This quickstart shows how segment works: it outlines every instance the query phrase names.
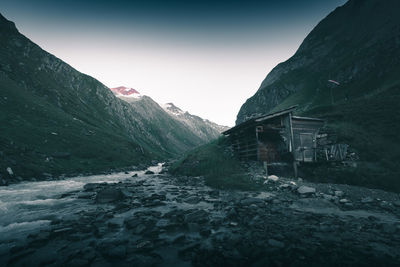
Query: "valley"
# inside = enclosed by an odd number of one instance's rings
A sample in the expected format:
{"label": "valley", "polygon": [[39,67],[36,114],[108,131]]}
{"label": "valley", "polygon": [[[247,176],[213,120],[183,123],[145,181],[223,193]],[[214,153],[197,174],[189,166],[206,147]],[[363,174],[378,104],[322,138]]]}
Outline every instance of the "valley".
{"label": "valley", "polygon": [[[197,19],[188,14],[199,9],[170,5],[164,9],[177,15],[168,19],[139,22],[147,16],[122,15],[121,5],[104,13],[99,13],[103,5],[94,5],[85,11],[95,16],[75,25],[81,12],[74,12],[62,25],[78,32],[81,26],[86,29],[78,39],[58,35],[53,39],[67,40],[60,51],[72,51],[68,46],[92,44],[89,50],[76,51],[68,60],[82,56],[81,66],[92,66],[94,70],[108,59],[106,72],[98,76],[88,76],[42,48],[21,33],[13,22],[0,14],[0,266],[400,266],[400,139],[398,134],[400,118],[400,21],[398,0],[348,0],[331,12],[314,27],[291,57],[275,66],[265,77],[266,64],[261,64],[265,78],[257,90],[252,92],[247,80],[256,69],[245,64],[249,56],[257,63],[272,46],[278,54],[289,47],[283,29],[277,47],[266,36],[285,28],[284,17],[263,13],[256,20],[256,8],[241,9],[232,2],[218,6],[216,21],[206,19],[211,3]],[[207,114],[214,114],[215,118],[236,117],[236,125],[231,128],[210,121]],[[230,108],[244,90],[248,97],[233,114]],[[278,15],[278,1],[265,1]],[[290,35],[304,31],[310,20],[300,28],[290,29]],[[151,7],[148,16],[163,16]],[[93,77],[100,77],[115,86],[107,86]],[[158,94],[142,94],[147,87]],[[130,12],[143,10],[132,4]],[[251,17],[241,17],[242,12],[250,12]],[[103,38],[103,42],[95,42],[95,36]],[[184,18],[187,23],[173,23]],[[35,18],[47,19],[47,14]],[[325,11],[312,10],[326,15]]]}
{"label": "valley", "polygon": [[215,266],[219,265],[240,266],[280,266],[284,265],[307,266],[328,266],[347,265],[367,266],[376,265],[396,265],[399,261],[400,219],[398,194],[352,186],[328,184],[317,184],[281,177],[267,180],[260,171],[254,174],[253,179],[261,179],[259,189],[255,191],[235,191],[214,189],[204,185],[202,177],[172,176],[166,173],[160,165],[149,168],[151,172],[139,171],[84,177],[75,177],[60,181],[48,182],[27,182],[0,189],[0,264],[12,266],[22,266],[28,264],[35,266],[58,266],[62,265],[85,266],[109,266],[117,264],[121,266]]}

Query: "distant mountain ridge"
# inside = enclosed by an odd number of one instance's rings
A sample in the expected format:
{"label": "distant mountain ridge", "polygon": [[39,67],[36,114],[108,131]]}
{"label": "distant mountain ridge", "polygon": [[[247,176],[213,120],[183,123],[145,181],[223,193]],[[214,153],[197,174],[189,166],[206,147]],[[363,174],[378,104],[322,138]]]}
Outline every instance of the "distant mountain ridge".
{"label": "distant mountain ridge", "polygon": [[[152,119],[158,119],[163,118],[163,120],[158,123],[162,124],[166,123],[171,124],[175,124],[175,128],[168,129],[170,131],[176,131],[184,128],[192,133],[191,135],[195,136],[204,142],[208,142],[218,137],[222,131],[228,129],[228,127],[222,126],[199,117],[183,111],[172,103],[161,105],[157,104],[150,96],[143,96],[135,89],[123,86],[119,87],[110,89],[117,97],[131,104],[132,107],[136,109],[140,108],[141,111],[136,110],[144,117],[149,116],[149,114],[157,114],[158,117]],[[146,109],[146,104],[147,106],[147,112]]]}
{"label": "distant mountain ridge", "polygon": [[135,106],[119,99],[105,86],[95,79],[76,70],[61,60],[45,51],[17,31],[14,23],[0,15],[0,176],[10,176],[6,169],[11,167],[14,177],[34,177],[39,178],[49,174],[56,175],[69,173],[100,171],[152,162],[150,160],[161,160],[178,155],[205,142],[202,138],[195,135],[176,120],[171,120],[168,124],[154,113],[152,117],[147,105],[151,105],[156,110],[161,110],[166,119],[171,119],[157,104],[142,96]]}
{"label": "distant mountain ridge", "polygon": [[221,133],[230,127],[220,125],[195,115],[193,115],[186,111],[186,113],[172,103],[168,103],[162,106],[169,113],[185,124],[200,136],[211,136],[213,139],[218,137]]}

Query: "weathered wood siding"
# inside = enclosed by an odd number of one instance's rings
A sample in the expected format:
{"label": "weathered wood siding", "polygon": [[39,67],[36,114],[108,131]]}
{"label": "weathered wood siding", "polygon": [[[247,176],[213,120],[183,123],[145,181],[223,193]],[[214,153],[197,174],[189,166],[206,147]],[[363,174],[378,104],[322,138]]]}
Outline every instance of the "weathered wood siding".
{"label": "weathered wood siding", "polygon": [[317,145],[316,138],[319,130],[323,124],[323,122],[315,120],[311,120],[299,119],[294,118],[292,119],[294,150],[294,154],[295,160],[305,162],[312,162],[316,161],[316,149]]}

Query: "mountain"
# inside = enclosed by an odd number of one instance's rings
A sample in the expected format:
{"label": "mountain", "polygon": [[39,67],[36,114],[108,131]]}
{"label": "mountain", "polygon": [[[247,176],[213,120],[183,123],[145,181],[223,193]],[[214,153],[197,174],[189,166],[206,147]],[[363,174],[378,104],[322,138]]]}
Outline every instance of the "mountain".
{"label": "mountain", "polygon": [[[175,124],[169,125],[159,119],[160,124],[150,122],[148,109],[143,107],[134,107],[130,104],[117,98],[108,88],[95,79],[76,70],[61,60],[45,51],[17,31],[15,24],[0,16],[0,176],[25,177],[39,177],[69,173],[101,171],[119,167],[131,166],[142,163],[148,163],[153,159],[159,160],[180,154],[202,142],[197,136],[192,136],[190,131],[169,131]],[[143,103],[152,102],[144,97]],[[13,175],[9,175],[8,168],[12,169]]]}
{"label": "mountain", "polygon": [[[400,2],[396,0],[350,0],[343,6],[339,7],[319,23],[305,39],[295,54],[288,60],[276,66],[267,76],[254,96],[248,99],[241,108],[237,117],[237,124],[256,114],[270,112],[271,110],[289,106],[293,104],[300,104],[302,110],[308,110],[318,106],[327,106],[348,101],[356,101],[361,98],[370,97],[390,91],[399,83],[398,74],[400,70],[400,17],[398,13],[400,9]],[[338,81],[340,85],[328,82],[328,80]]]}
{"label": "mountain", "polygon": [[117,97],[120,96],[128,97],[139,98],[141,97],[141,95],[138,91],[133,88],[123,87],[125,86],[119,86],[121,87],[111,88],[110,89]]}
{"label": "mountain", "polygon": [[[295,104],[299,105],[298,114],[320,117],[326,120],[328,127],[333,129],[338,135],[338,142],[347,143],[360,155],[360,161],[357,168],[336,179],[341,181],[366,185],[370,184],[400,189],[400,168],[397,163],[400,159],[400,138],[398,134],[400,117],[399,105],[400,101],[400,19],[400,2],[396,0],[351,0],[342,6],[337,8],[324,19],[310,32],[294,55],[286,61],[277,65],[267,76],[256,93],[243,104],[237,116],[237,125],[253,116],[285,108]],[[320,173],[320,177],[335,177],[335,174],[325,171]]]}
{"label": "mountain", "polygon": [[168,103],[162,106],[170,115],[176,118],[183,123],[195,133],[199,136],[210,141],[218,137],[221,133],[230,128],[228,127],[219,125],[215,123],[208,120],[203,119],[199,116],[193,115],[186,111],[186,113],[172,103]]}
{"label": "mountain", "polygon": [[[122,86],[109,89],[120,99],[128,102],[137,113],[150,124],[154,124],[155,127],[162,125],[162,128],[172,136],[171,134],[175,132],[177,137],[179,136],[178,132],[183,133],[188,136],[192,136],[192,142],[198,145],[215,139],[228,127],[221,126],[207,120],[205,120],[199,117],[183,111],[171,103],[166,104],[161,106],[148,96],[143,96],[135,89]],[[179,140],[175,142],[176,146],[181,145]]]}

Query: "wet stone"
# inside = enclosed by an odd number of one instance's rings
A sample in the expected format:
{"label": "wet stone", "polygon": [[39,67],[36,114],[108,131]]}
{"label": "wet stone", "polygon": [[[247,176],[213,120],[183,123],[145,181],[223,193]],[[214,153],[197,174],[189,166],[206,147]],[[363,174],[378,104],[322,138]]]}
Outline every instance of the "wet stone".
{"label": "wet stone", "polygon": [[113,202],[121,200],[123,200],[125,197],[121,190],[117,188],[105,188],[98,192],[96,196],[96,202],[101,204]]}
{"label": "wet stone", "polygon": [[260,205],[264,204],[264,201],[262,199],[256,198],[246,198],[248,199],[244,199],[239,202],[243,205],[250,205],[254,204],[256,205]]}
{"label": "wet stone", "polygon": [[316,189],[312,187],[304,186],[300,186],[297,190],[298,193],[302,195],[311,194],[315,193],[316,191]]}
{"label": "wet stone", "polygon": [[190,212],[184,216],[184,221],[188,223],[191,222],[202,222],[207,221],[208,215],[208,214],[206,211],[202,210],[195,210]]}
{"label": "wet stone", "polygon": [[125,258],[126,254],[126,250],[125,246],[121,245],[116,246],[112,247],[105,251],[103,251],[103,254],[111,258],[116,258],[121,259]]}
{"label": "wet stone", "polygon": [[192,196],[188,198],[183,201],[190,204],[196,204],[200,202],[201,200],[202,199],[196,196]]}

